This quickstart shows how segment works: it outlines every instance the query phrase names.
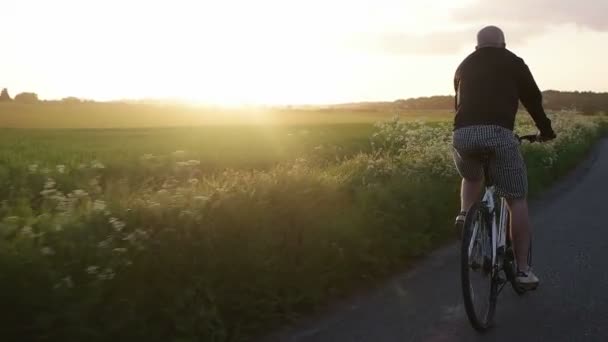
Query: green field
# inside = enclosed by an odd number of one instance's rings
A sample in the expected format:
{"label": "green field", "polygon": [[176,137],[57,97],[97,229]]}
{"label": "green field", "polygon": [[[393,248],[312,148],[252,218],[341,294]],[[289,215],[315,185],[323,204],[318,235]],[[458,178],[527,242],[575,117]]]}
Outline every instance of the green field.
{"label": "green field", "polygon": [[380,107],[375,109],[366,107],[349,109],[337,107],[327,107],[313,106],[297,108],[217,108],[171,105],[151,105],[119,103],[83,103],[67,104],[59,102],[52,103],[21,104],[17,103],[0,103],[0,127],[11,128],[40,128],[44,129],[57,128],[144,128],[167,127],[186,127],[220,125],[254,126],[317,125],[346,124],[372,124],[380,120],[387,120],[397,115],[405,120],[442,121],[451,115],[446,111],[429,110],[409,111],[397,111]]}
{"label": "green field", "polygon": [[369,138],[374,128],[369,124],[328,124],[330,125],[266,126],[238,126],[234,125],[208,126],[189,128],[112,129],[65,130],[15,129],[0,129],[0,144],[5,157],[14,161],[65,164],[74,164],[95,159],[111,160],[113,164],[130,164],[145,154],[166,155],[179,150],[187,152],[189,158],[201,161],[201,167],[205,169],[238,168],[267,168],[279,162],[292,160],[324,147],[334,148],[339,155],[348,155],[360,150],[369,149]]}
{"label": "green field", "polygon": [[[244,341],[305,315],[322,310],[327,303],[397,272],[448,239],[458,201],[458,177],[451,162],[449,113],[420,113],[403,120],[390,120],[391,113],[341,113],[317,111],[289,119],[275,113],[280,119],[234,124],[216,121],[189,128],[129,128],[131,124],[153,121],[146,105],[138,118],[127,117],[126,109],[105,112],[109,107],[43,107],[0,107],[2,127],[23,127],[0,129],[0,318],[2,340],[55,341]],[[562,113],[552,117],[559,138],[550,143],[523,146],[533,195],[537,194],[577,164],[607,128],[603,118]],[[516,128],[519,133],[535,132],[529,120],[522,115]],[[195,124],[182,118],[171,121],[180,127]],[[171,110],[149,127],[166,123]],[[410,119],[432,117],[423,122]]]}

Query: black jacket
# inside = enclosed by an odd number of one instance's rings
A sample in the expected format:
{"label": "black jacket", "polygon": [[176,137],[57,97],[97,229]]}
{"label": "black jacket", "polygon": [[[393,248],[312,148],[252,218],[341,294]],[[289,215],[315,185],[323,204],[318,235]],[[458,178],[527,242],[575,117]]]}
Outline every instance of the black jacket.
{"label": "black jacket", "polygon": [[469,55],[460,65],[455,74],[454,83],[456,94],[456,113],[454,125],[454,129],[474,125],[498,125],[513,130],[516,115],[520,100],[532,117],[542,136],[553,136],[551,122],[547,117],[542,105],[542,95],[528,67],[523,60],[505,48],[481,48]]}

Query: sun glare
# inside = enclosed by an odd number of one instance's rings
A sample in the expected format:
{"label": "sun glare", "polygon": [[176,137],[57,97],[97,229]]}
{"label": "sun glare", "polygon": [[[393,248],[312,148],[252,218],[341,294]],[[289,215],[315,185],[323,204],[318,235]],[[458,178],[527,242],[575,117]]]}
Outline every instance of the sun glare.
{"label": "sun glare", "polygon": [[[7,3],[0,12],[0,32],[8,32],[3,38],[3,53],[0,68],[3,85],[14,91],[35,91],[43,98],[80,97],[100,100],[161,98],[186,100],[195,103],[228,104],[291,104],[378,100],[451,93],[450,76],[460,60],[474,45],[474,31],[482,22],[461,23],[449,11],[472,4],[475,0],[458,1],[450,0],[426,1],[370,0],[311,0],[306,2],[226,0],[222,1],[201,0],[152,1],[124,0],[89,1],[60,0],[49,2],[22,0]],[[571,88],[586,84],[603,88],[600,78],[563,80],[556,75],[553,65],[562,70],[566,61],[554,56],[569,56],[557,51],[568,48],[558,42],[558,34],[539,40],[543,45],[525,46],[527,41],[508,31],[514,45],[528,47],[525,57],[541,66],[550,65],[538,78],[551,80],[553,88]],[[577,50],[593,48],[597,51],[577,58],[588,58],[590,64],[599,65],[607,50],[594,42],[605,39],[605,34],[588,32],[583,36],[571,27],[565,34],[576,36]],[[578,76],[578,71],[565,73]]]}

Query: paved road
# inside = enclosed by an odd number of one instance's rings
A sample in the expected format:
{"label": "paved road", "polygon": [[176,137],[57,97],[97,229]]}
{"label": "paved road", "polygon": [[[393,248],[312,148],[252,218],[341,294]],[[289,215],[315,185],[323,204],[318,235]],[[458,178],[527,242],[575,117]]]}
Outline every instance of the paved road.
{"label": "paved road", "polygon": [[600,142],[590,158],[565,180],[532,205],[532,215],[534,234],[534,267],[541,280],[539,289],[522,297],[516,296],[510,288],[506,288],[499,298],[494,329],[481,336],[470,327],[464,310],[459,282],[458,247],[454,245],[443,248],[424,260],[416,269],[395,278],[375,292],[342,305],[324,317],[272,337],[273,341],[300,342],[367,341],[374,342],[407,341],[608,341],[608,140]]}

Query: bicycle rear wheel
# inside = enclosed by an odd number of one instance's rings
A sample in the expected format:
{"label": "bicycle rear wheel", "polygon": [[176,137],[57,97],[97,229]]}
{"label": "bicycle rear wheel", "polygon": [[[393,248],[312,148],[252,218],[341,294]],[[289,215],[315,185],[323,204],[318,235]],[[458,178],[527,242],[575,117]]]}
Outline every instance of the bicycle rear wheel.
{"label": "bicycle rear wheel", "polygon": [[463,296],[466,312],[470,322],[475,329],[483,332],[492,327],[496,304],[498,284],[494,275],[494,267],[492,263],[492,241],[491,222],[487,213],[481,203],[476,203],[468,212],[464,225],[461,252],[461,277]]}

